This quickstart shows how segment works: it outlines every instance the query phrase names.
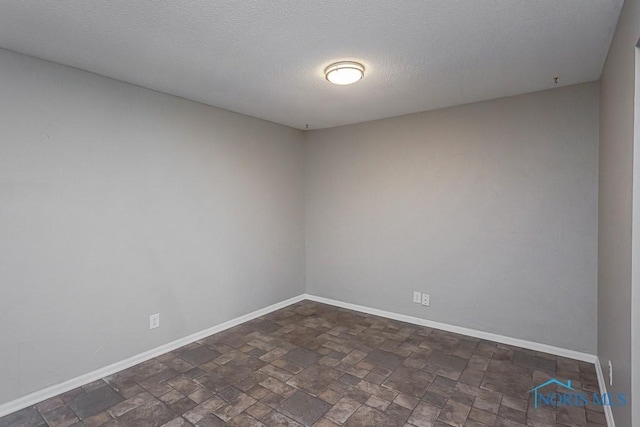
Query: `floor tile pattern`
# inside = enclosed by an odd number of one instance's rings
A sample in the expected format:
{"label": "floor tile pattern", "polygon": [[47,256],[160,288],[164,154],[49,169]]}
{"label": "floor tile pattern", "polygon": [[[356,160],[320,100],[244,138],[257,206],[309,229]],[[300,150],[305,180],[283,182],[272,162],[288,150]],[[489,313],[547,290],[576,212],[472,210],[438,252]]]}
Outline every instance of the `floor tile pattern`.
{"label": "floor tile pattern", "polygon": [[574,388],[591,393],[598,391],[595,369],[591,364],[424,327],[417,326],[308,301],[304,301],[207,338],[0,419],[0,426],[98,427],[131,426],[135,427],[288,426],[379,426],[436,427],[519,426],[598,427],[606,425],[602,407],[547,407],[535,409],[529,390],[553,377],[564,381],[570,379]]}

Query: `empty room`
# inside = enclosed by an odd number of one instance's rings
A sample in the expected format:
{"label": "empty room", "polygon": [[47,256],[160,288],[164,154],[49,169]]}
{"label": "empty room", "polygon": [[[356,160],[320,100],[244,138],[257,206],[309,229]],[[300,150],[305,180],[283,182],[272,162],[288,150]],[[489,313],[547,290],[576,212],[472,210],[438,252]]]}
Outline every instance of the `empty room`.
{"label": "empty room", "polygon": [[318,0],[191,0],[3,0],[0,4],[0,427],[361,426],[438,427],[640,427],[640,0]]}

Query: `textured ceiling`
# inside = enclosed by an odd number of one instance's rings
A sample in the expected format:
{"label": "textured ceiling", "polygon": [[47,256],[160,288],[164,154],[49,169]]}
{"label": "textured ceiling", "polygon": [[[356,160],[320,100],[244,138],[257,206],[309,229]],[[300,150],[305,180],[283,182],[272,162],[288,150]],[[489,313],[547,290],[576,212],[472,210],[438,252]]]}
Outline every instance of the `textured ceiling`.
{"label": "textured ceiling", "polygon": [[[173,0],[1,0],[0,5],[0,47],[24,53],[256,117],[302,129],[316,129],[376,119],[595,80],[599,79],[623,0],[338,0],[316,1],[284,0]],[[338,60],[357,60],[367,68],[365,78],[352,86],[333,86],[324,79],[323,68]]]}

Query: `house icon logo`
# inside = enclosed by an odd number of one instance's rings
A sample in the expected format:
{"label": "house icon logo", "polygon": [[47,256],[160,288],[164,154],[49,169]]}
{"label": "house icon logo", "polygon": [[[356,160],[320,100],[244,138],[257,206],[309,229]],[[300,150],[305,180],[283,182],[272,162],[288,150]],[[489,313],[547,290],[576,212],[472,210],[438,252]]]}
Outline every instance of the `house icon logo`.
{"label": "house icon logo", "polygon": [[[541,394],[540,390],[548,385],[555,384],[566,389],[572,391],[576,391],[571,385],[571,379],[564,383],[554,378],[552,378],[546,382],[530,390],[529,389],[529,393],[534,392],[534,408],[538,409],[539,405],[539,396]],[[548,400],[543,398],[544,400],[546,401]]]}

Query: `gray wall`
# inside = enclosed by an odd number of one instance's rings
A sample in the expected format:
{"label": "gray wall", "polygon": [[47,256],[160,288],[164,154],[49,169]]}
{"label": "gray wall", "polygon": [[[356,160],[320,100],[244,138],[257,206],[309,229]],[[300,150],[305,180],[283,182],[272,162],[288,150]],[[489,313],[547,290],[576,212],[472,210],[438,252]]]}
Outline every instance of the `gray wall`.
{"label": "gray wall", "polygon": [[[631,393],[631,350],[632,252],[633,154],[635,63],[635,45],[640,35],[640,6],[638,0],[626,0],[604,69],[600,85],[600,157],[599,200],[598,325],[598,355],[606,377],[608,370],[608,360],[612,361],[614,368],[614,385],[608,391]],[[614,415],[617,425],[631,426],[631,405],[614,409]]]}
{"label": "gray wall", "polygon": [[[200,330],[304,292],[304,250],[303,155],[300,131],[217,109],[7,51],[0,51],[0,374],[0,403],[107,365]],[[161,312],[161,329],[148,330],[148,315]]]}
{"label": "gray wall", "polygon": [[[310,133],[306,136],[307,288],[311,294],[584,352],[596,353],[598,134],[597,84],[593,83]],[[429,309],[411,302],[414,289],[432,294]]]}

